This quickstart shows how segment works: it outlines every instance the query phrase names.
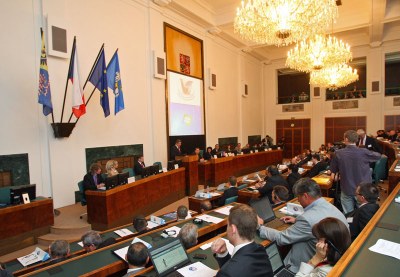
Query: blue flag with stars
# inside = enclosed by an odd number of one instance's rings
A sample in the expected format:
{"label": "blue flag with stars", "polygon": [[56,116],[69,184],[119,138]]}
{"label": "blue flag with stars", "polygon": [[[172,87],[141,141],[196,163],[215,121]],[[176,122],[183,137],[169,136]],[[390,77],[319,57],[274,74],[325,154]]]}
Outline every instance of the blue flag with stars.
{"label": "blue flag with stars", "polygon": [[41,29],[41,36],[42,42],[40,62],[39,84],[38,95],[38,103],[39,103],[43,105],[43,114],[46,116],[51,113],[53,112],[53,108],[51,98],[51,94],[49,76],[48,72],[47,59],[44,38],[43,32]]}
{"label": "blue flag with stars", "polygon": [[101,105],[103,109],[104,115],[106,117],[110,115],[109,100],[108,93],[107,78],[106,67],[104,49],[103,47],[102,49],[96,64],[89,79],[89,80],[100,92],[100,105]]}
{"label": "blue flag with stars", "polygon": [[117,50],[109,63],[107,67],[107,71],[108,87],[112,89],[114,93],[115,99],[115,115],[120,111],[124,109],[124,100],[122,88],[122,84],[119,63],[118,53]]}

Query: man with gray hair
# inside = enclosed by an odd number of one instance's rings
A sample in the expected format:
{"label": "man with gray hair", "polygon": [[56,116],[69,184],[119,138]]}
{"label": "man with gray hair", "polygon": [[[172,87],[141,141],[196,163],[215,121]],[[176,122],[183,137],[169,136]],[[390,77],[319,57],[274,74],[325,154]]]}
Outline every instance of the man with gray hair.
{"label": "man with gray hair", "polygon": [[382,153],[381,148],[377,142],[375,138],[367,136],[364,130],[362,129],[358,129],[357,132],[359,138],[356,144],[357,146],[362,148],[366,148],[369,150],[377,152]]}
{"label": "man with gray hair", "polygon": [[198,234],[198,227],[192,223],[185,223],[187,224],[183,225],[178,235],[178,236],[181,240],[186,250],[196,245],[198,241],[197,242]]}
{"label": "man with gray hair", "polygon": [[[321,190],[318,184],[313,180],[309,178],[301,178],[295,185],[293,189],[295,194],[298,198],[299,202],[304,209],[304,213],[296,218],[289,216],[282,217],[281,220],[287,223],[294,223],[290,227],[283,231],[279,231],[265,226],[260,226],[260,234],[261,238],[265,238],[272,241],[276,241],[278,245],[292,245],[291,249],[284,260],[285,265],[290,265],[291,272],[297,272],[301,262],[307,262],[315,253],[315,246],[317,241],[312,233],[312,229],[315,224],[327,217],[333,217],[339,219],[348,227],[348,224],[343,214],[334,206],[321,197]],[[262,224],[262,220],[259,219],[259,223]]]}
{"label": "man with gray hair", "polygon": [[115,239],[111,237],[107,239],[104,242],[99,233],[99,232],[91,230],[91,231],[86,232],[81,238],[82,242],[84,248],[88,253],[101,248],[112,244],[116,242],[116,240]]}
{"label": "man with gray hair", "polygon": [[186,219],[189,218],[190,218],[189,215],[189,211],[187,207],[183,205],[182,205],[177,208],[177,221],[181,221]]}
{"label": "man with gray hair", "polygon": [[349,130],[344,133],[344,142],[347,146],[345,148],[337,150],[330,164],[330,171],[332,172],[331,179],[334,182],[335,174],[340,173],[340,180],[341,194],[340,199],[344,214],[347,214],[353,211],[357,203],[355,195],[356,186],[362,182],[372,182],[372,177],[370,167],[370,163],[376,162],[381,158],[382,154],[363,148],[356,147],[359,137],[356,131],[352,130]]}
{"label": "man with gray hair", "polygon": [[57,263],[66,259],[70,253],[70,247],[68,242],[64,240],[55,240],[50,244],[49,249],[49,254],[51,258],[50,263],[48,264],[52,264]]}

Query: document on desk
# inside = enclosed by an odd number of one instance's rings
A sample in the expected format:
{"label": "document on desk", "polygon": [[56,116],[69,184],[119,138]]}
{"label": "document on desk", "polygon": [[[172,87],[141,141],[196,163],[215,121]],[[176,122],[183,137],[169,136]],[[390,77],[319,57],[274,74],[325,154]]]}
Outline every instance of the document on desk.
{"label": "document on desk", "polygon": [[173,237],[177,237],[179,233],[181,228],[176,226],[172,226],[172,227],[165,229],[165,231],[175,231],[175,234],[170,236]]}
{"label": "document on desk", "polygon": [[[125,246],[127,247],[124,247],[114,251],[113,252],[123,260],[125,261],[125,257],[127,253],[129,246]],[[152,246],[152,245],[139,238],[135,237],[132,242],[131,244],[138,242],[142,242],[149,250]]]}
{"label": "document on desk", "polygon": [[210,193],[211,197],[213,197],[221,195],[221,193],[213,192]]}
{"label": "document on desk", "polygon": [[230,209],[234,207],[230,205],[228,206],[227,206],[220,208],[214,211],[217,212],[221,214],[228,215],[230,214]]}
{"label": "document on desk", "polygon": [[400,245],[399,243],[395,243],[387,240],[381,239],[379,239],[376,244],[370,247],[369,250],[370,250],[377,253],[393,257],[400,260]]}
{"label": "document on desk", "polygon": [[216,275],[218,271],[212,269],[200,262],[196,262],[196,263],[191,264],[182,268],[178,270],[177,271],[185,277],[212,277]]}
{"label": "document on desk", "polygon": [[224,220],[225,219],[223,219],[216,217],[205,214],[203,215],[201,215],[196,218],[198,218],[202,219],[202,220],[210,223],[214,223],[216,224]]}
{"label": "document on desk", "polygon": [[36,247],[34,251],[31,253],[25,256],[17,258],[17,259],[24,267],[32,264],[50,259],[50,257],[48,253],[38,247]]}
{"label": "document on desk", "polygon": [[[226,244],[229,254],[232,255],[234,247],[227,239],[223,238],[221,239],[224,240]],[[209,243],[203,245],[203,246],[199,247],[203,250],[205,250],[211,247],[211,246],[214,241]]]}
{"label": "document on desk", "polygon": [[114,232],[121,237],[124,237],[129,235],[133,235],[133,231],[132,233],[129,229],[123,228],[124,229],[120,229],[115,231]]}

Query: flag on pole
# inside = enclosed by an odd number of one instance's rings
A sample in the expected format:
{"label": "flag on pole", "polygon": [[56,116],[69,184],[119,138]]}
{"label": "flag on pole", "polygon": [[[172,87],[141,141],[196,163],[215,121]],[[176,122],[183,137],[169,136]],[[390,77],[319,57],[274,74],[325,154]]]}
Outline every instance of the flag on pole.
{"label": "flag on pole", "polygon": [[100,92],[100,105],[101,105],[103,109],[104,115],[106,117],[110,115],[109,101],[108,94],[107,78],[106,67],[104,49],[103,47],[100,54],[100,55],[95,66],[89,79],[89,80]]}
{"label": "flag on pole", "polygon": [[76,46],[76,38],[74,38],[73,46],[71,54],[71,60],[69,69],[68,74],[68,78],[72,83],[73,87],[72,92],[72,111],[76,118],[78,118],[86,113],[86,107],[82,87],[81,88],[80,78],[78,62],[78,58]]}
{"label": "flag on pole", "polygon": [[46,53],[44,37],[43,31],[41,28],[41,37],[42,45],[41,49],[40,66],[39,80],[38,99],[38,103],[42,104],[43,106],[43,114],[46,116],[51,113],[53,112],[53,108],[51,100],[51,94],[49,76],[47,62],[47,57]]}
{"label": "flag on pole", "polygon": [[117,50],[109,63],[107,67],[107,77],[108,87],[109,87],[113,90],[115,97],[115,115],[120,111],[124,109],[124,101],[122,87],[122,83],[121,79],[119,63],[118,53]]}

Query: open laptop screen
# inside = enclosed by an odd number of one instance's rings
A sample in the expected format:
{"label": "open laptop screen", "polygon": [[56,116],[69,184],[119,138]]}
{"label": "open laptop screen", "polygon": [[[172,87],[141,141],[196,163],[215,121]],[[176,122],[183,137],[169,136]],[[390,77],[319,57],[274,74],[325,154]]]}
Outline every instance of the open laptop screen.
{"label": "open laptop screen", "polygon": [[179,239],[175,239],[170,242],[158,248],[149,250],[151,259],[156,270],[159,276],[164,276],[176,270],[190,262],[190,260],[182,244]]}
{"label": "open laptop screen", "polygon": [[284,268],[284,264],[280,255],[276,242],[272,242],[266,247],[266,251],[268,255],[274,274],[275,274]]}
{"label": "open laptop screen", "polygon": [[269,201],[268,197],[264,197],[260,199],[255,201],[252,201],[250,204],[255,210],[257,214],[260,218],[264,220],[264,222],[268,222],[274,219],[275,219],[275,214],[273,210]]}

